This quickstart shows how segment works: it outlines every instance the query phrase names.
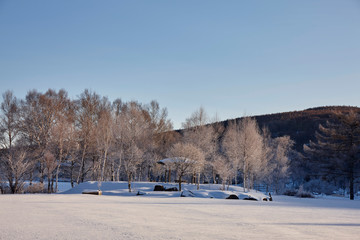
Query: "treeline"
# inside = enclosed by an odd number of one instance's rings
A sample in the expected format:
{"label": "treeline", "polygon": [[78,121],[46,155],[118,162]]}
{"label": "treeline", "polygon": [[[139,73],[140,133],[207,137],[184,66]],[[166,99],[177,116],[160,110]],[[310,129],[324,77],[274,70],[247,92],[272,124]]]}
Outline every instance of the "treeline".
{"label": "treeline", "polygon": [[[348,194],[351,200],[360,189],[360,108],[348,106],[330,106],[328,107],[320,107],[299,111],[265,115],[253,117],[261,127],[267,127],[271,133],[272,138],[288,135],[294,142],[294,149],[299,154],[290,158],[290,172],[288,182],[289,188],[301,189],[312,192],[330,194]],[[239,117],[238,119],[220,122],[223,126],[227,126],[231,122],[235,121],[239,122],[243,120]]]}
{"label": "treeline", "polygon": [[178,159],[172,162],[172,171],[166,179],[177,180],[186,177],[192,182],[216,182],[220,181],[224,184],[238,183],[240,177],[246,188],[252,188],[256,182],[263,182],[270,185],[274,184],[279,190],[287,175],[289,156],[293,142],[287,137],[272,139],[268,133],[262,134],[255,120],[247,118],[239,124],[235,123],[225,129],[216,124],[208,126],[209,120],[202,107],[185,121],[183,135],[173,131],[171,122],[168,118],[166,108],[161,108],[155,100],[146,105],[135,101],[125,102],[117,99],[111,103],[108,99],[88,90],[81,93],[78,99],[70,100],[65,90],[56,91],[50,90],[44,93],[30,90],[24,99],[18,100],[11,91],[4,92],[1,107],[1,180],[7,182],[12,193],[23,192],[24,181],[34,181],[47,182],[47,192],[57,192],[59,178],[69,179],[72,185],[88,180],[99,181],[112,181],[127,180],[131,192],[131,181],[165,181],[165,168],[171,166],[163,166],[157,163],[161,159],[167,158]]}
{"label": "treeline", "polygon": [[47,180],[49,192],[56,191],[59,177],[69,179],[72,186],[85,180],[109,180],[113,181],[122,179],[124,173],[128,179],[146,180],[150,181],[152,176],[156,175],[156,161],[164,156],[167,148],[175,141],[175,134],[172,130],[172,124],[167,118],[167,109],[162,109],[156,101],[144,105],[135,101],[123,102],[118,99],[111,103],[107,98],[86,90],[75,100],[70,100],[65,90],[56,91],[50,90],[44,93],[33,91],[28,92],[25,99],[19,100],[10,91],[4,92],[1,107],[1,179],[7,181],[12,193],[23,191],[24,180],[43,182]]}
{"label": "treeline", "polygon": [[[357,176],[359,142],[354,140],[351,150],[328,150],[320,151],[320,142],[324,142],[323,146],[329,146],[334,136],[328,137],[325,142],[318,137],[306,145],[306,151],[296,151],[294,138],[274,131],[273,126],[264,124],[259,117],[255,118],[246,117],[232,121],[211,123],[210,119],[203,108],[197,109],[183,124],[183,130],[174,131],[166,109],[160,107],[158,102],[153,101],[145,105],[136,101],[123,102],[120,98],[112,102],[96,93],[86,90],[76,99],[70,99],[65,90],[55,91],[51,89],[44,93],[33,90],[28,93],[25,98],[18,100],[11,91],[4,92],[1,105],[0,134],[1,149],[0,156],[0,190],[4,191],[6,184],[12,193],[24,192],[24,181],[46,183],[47,192],[57,192],[59,179],[70,181],[72,186],[88,180],[97,181],[128,181],[129,192],[133,181],[177,181],[181,191],[181,182],[185,180],[192,183],[222,183],[224,189],[231,184],[242,184],[246,190],[260,186],[267,191],[283,192],[285,188],[298,188],[303,185],[310,186],[309,182],[314,181],[330,182],[335,186],[344,185],[343,181],[349,182],[353,194]],[[313,171],[319,167],[318,159],[324,159],[325,153],[332,155],[332,164],[324,165],[325,171]],[[344,170],[333,173],[330,178],[326,173],[335,167],[335,161]],[[344,157],[349,155],[353,156],[352,165]],[[352,113],[356,116],[354,122],[359,123],[358,113]],[[348,114],[339,114],[335,116],[351,116]],[[352,132],[353,136],[359,136],[358,132]],[[344,129],[344,124],[337,127]],[[345,169],[344,164],[351,165]],[[335,142],[341,142],[339,137]]]}

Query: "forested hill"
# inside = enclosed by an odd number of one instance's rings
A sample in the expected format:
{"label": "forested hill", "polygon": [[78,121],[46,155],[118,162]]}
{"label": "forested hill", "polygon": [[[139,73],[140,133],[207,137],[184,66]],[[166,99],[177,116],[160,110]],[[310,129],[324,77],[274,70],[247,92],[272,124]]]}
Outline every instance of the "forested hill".
{"label": "forested hill", "polygon": [[[327,107],[322,107],[312,108],[301,111],[297,111],[264,115],[254,116],[258,123],[260,128],[266,126],[270,130],[272,137],[277,137],[281,136],[288,135],[295,141],[295,149],[301,152],[303,148],[303,144],[307,143],[311,140],[315,140],[315,132],[318,130],[319,124],[324,124],[328,120],[334,117],[334,111],[346,113],[352,110],[355,111],[360,112],[360,108],[356,107],[344,106],[331,106]],[[220,122],[226,128],[230,121],[240,121],[241,117],[236,119],[228,120]]]}

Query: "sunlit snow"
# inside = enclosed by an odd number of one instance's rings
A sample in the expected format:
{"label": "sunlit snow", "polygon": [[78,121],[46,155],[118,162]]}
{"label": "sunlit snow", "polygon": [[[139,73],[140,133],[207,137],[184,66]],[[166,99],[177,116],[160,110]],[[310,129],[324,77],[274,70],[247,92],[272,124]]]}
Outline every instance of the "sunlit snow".
{"label": "sunlit snow", "polygon": [[[178,192],[151,193],[146,183],[133,184],[134,193],[126,193],[126,187],[119,189],[119,183],[113,183],[113,190],[107,182],[101,186],[105,195],[100,196],[79,194],[85,189],[89,189],[92,184],[97,189],[97,183],[89,183],[62,194],[52,194],[0,195],[1,210],[0,215],[0,239],[239,239],[243,238],[252,239],[357,239],[360,234],[360,200],[351,201],[344,198],[326,198],[304,199],[281,196],[274,196],[273,202],[219,199],[228,194],[217,190],[217,185],[202,185],[197,197],[177,197]],[[148,193],[141,196],[132,195],[138,191],[142,191]],[[235,188],[228,192],[236,192]],[[214,198],[208,198],[212,193]]]}

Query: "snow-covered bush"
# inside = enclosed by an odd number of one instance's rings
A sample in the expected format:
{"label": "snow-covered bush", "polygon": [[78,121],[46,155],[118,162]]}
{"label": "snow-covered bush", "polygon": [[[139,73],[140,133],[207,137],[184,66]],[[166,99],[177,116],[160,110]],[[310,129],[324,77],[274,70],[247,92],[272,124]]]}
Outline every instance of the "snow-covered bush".
{"label": "snow-covered bush", "polygon": [[333,185],[326,181],[325,181],[318,179],[313,179],[303,184],[303,189],[309,192],[317,193],[319,194],[324,193],[322,194],[330,195],[336,190],[337,190],[336,186]]}
{"label": "snow-covered bush", "polygon": [[303,189],[303,185],[302,187],[301,185],[295,196],[297,197],[304,198],[314,198],[314,196],[309,192]]}

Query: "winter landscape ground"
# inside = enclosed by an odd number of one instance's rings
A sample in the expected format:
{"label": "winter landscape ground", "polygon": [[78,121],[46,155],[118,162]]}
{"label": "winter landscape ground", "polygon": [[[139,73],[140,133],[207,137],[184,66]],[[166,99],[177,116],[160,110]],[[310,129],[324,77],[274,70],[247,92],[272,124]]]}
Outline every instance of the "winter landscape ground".
{"label": "winter landscape ground", "polygon": [[[0,239],[239,239],[243,238],[252,239],[357,239],[360,235],[360,200],[351,201],[345,198],[331,197],[326,197],[311,199],[304,199],[282,196],[274,196],[273,202],[219,199],[220,195],[215,186],[202,185],[202,190],[198,192],[198,197],[178,197],[179,192],[167,192],[155,193],[150,191],[150,184],[134,183],[134,194],[126,194],[125,183],[115,184],[103,184],[102,188],[104,195],[100,196],[80,194],[85,190],[97,189],[97,183],[86,183],[62,194],[0,195],[1,208],[0,213]],[[230,188],[230,192],[240,195],[239,188]],[[251,192],[253,197],[262,197],[261,193]],[[187,185],[185,189],[193,189],[194,185]],[[134,195],[139,191],[145,194],[141,196]],[[189,190],[196,194],[196,190]]]}

